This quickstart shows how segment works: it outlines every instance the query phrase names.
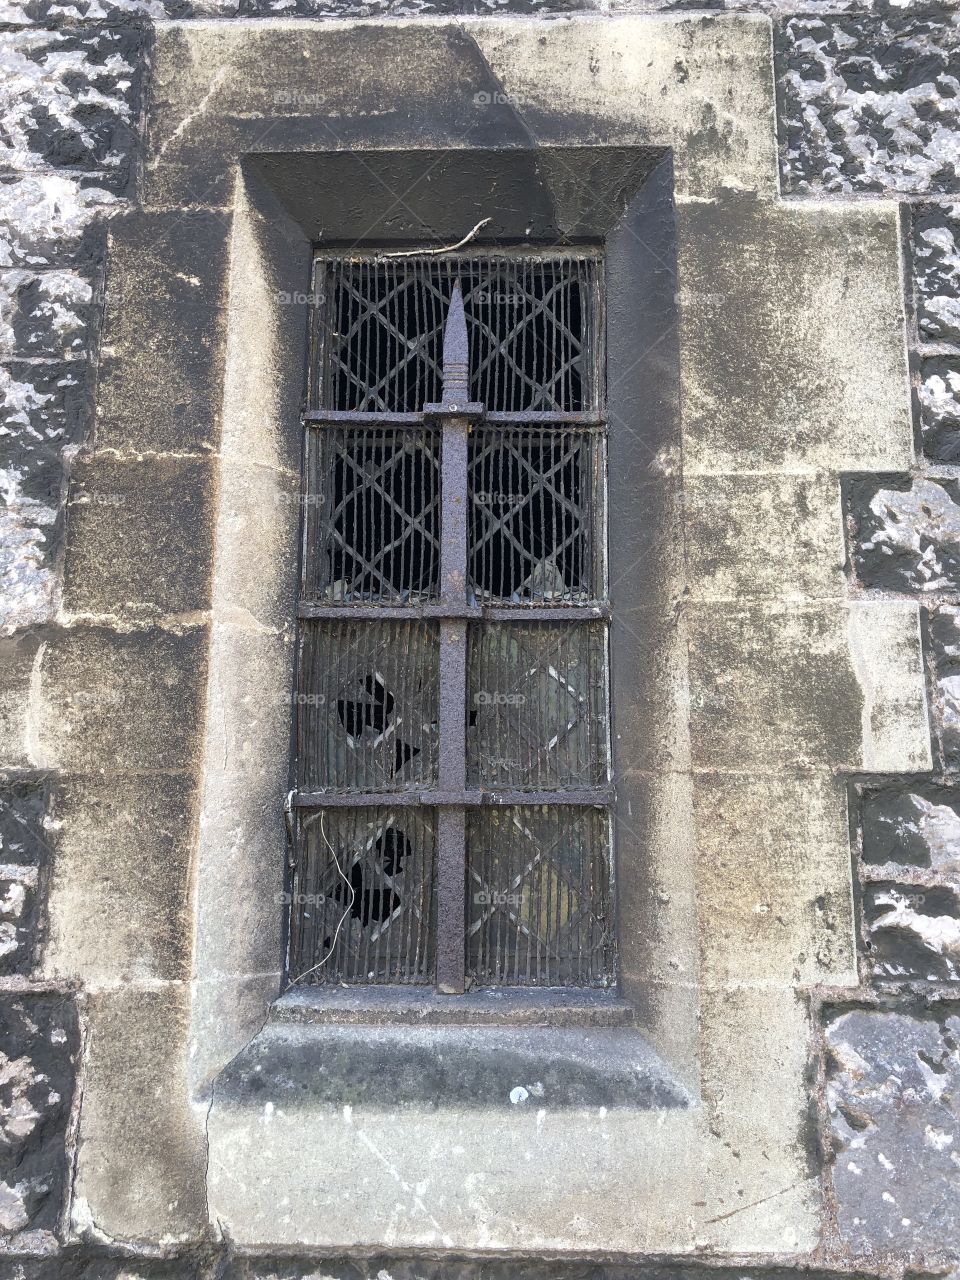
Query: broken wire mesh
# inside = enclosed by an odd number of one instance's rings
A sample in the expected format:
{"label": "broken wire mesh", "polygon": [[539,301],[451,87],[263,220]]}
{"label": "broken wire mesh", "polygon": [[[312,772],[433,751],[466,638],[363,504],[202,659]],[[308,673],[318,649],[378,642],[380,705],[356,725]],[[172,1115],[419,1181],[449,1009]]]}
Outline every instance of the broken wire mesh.
{"label": "broken wire mesh", "polygon": [[434,817],[432,810],[380,807],[303,812],[300,819],[298,856],[292,879],[289,971],[293,979],[315,984],[328,982],[399,983],[429,983],[433,976],[435,937],[433,894],[435,850]]}
{"label": "broken wire mesh", "polygon": [[301,636],[300,682],[297,697],[297,751],[300,790],[349,792],[398,791],[435,783],[437,768],[438,626],[422,621],[304,621]]}

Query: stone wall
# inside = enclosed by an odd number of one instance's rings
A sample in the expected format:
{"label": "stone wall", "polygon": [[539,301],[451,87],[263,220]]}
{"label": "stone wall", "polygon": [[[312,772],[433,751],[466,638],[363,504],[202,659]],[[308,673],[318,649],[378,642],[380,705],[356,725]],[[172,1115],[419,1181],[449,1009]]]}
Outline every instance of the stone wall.
{"label": "stone wall", "polygon": [[[819,1164],[830,1217],[814,1262],[832,1274],[948,1273],[960,1265],[960,871],[960,202],[960,70],[960,16],[952,5],[871,0],[662,5],[636,0],[629,10],[733,8],[771,13],[778,70],[783,194],[798,201],[892,196],[902,202],[905,289],[911,312],[918,464],[913,472],[850,479],[845,494],[851,597],[921,602],[935,770],[906,779],[864,774],[851,785],[851,839],[859,902],[860,988],[821,995],[821,1056],[810,1063],[811,1094],[820,1124]],[[115,355],[103,300],[108,238],[137,203],[144,86],[150,74],[153,24],[167,17],[396,16],[437,13],[559,13],[588,8],[602,15],[618,6],[569,0],[477,0],[474,4],[329,0],[147,0],[113,5],[106,0],[4,0],[0,12],[0,328],[3,427],[0,431],[0,744],[0,1114],[0,1277],[228,1277],[246,1280],[474,1275],[617,1277],[640,1273],[613,1259],[587,1265],[390,1259],[299,1261],[236,1258],[227,1242],[200,1242],[186,1254],[157,1238],[129,1258],[90,1223],[79,1239],[67,1232],[74,1131],[82,1096],[86,992],[38,977],[47,885],[70,815],[69,779],[58,775],[30,696],[47,662],[77,662],[71,716],[103,713],[83,681],[83,641],[98,615],[72,612],[62,573],[65,512],[95,533],[98,509],[137,501],[125,483],[84,487],[83,450],[96,440],[95,389]],[[157,446],[142,439],[138,456],[147,459]],[[203,360],[203,337],[198,331],[193,357]],[[663,1275],[688,1276],[664,1264]]]}

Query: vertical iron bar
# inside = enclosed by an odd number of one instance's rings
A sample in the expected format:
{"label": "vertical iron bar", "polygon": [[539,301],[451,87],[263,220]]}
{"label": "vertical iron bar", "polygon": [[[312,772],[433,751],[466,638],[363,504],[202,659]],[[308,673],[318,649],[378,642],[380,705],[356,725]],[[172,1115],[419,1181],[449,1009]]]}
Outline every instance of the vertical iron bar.
{"label": "vertical iron bar", "polygon": [[[443,375],[442,410],[440,599],[443,603],[462,604],[466,601],[467,569],[468,457],[469,348],[465,313],[459,280],[453,287],[444,333],[442,361]],[[443,806],[438,815],[436,986],[439,993],[460,994],[465,990],[465,944],[466,835],[464,806]],[[454,619],[440,623],[439,779],[441,790],[462,793],[466,786],[466,622]]]}

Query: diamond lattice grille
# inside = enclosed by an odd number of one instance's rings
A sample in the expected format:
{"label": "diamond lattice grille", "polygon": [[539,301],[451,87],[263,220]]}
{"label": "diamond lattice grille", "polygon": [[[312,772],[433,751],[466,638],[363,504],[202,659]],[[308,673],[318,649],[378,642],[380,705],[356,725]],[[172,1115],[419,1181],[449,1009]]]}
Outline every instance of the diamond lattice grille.
{"label": "diamond lattice grille", "polygon": [[292,923],[290,973],[312,982],[431,982],[434,952],[433,886],[435,853],[434,817],[430,810],[363,808],[311,812],[301,818],[300,853],[291,891]]}
{"label": "diamond lattice grille", "polygon": [[607,984],[611,968],[612,932],[609,916],[608,815],[595,809],[578,810],[534,806],[481,810],[470,820],[471,857],[468,878],[468,968],[477,985],[501,984],[586,986]]}
{"label": "diamond lattice grille", "polygon": [[565,253],[522,251],[403,255],[356,253],[318,258],[306,437],[296,726],[295,851],[291,861],[289,972],[294,983],[425,983],[451,994],[473,985],[601,986],[613,980],[615,947],[612,928],[605,538],[606,432],[602,411],[604,361],[600,255],[592,249]]}
{"label": "diamond lattice grille", "polygon": [[471,786],[548,790],[600,785],[606,781],[605,636],[603,628],[586,623],[568,626],[524,623],[478,623],[471,628],[469,652],[468,779]]}
{"label": "diamond lattice grille", "polygon": [[558,411],[579,412],[596,408],[599,359],[596,322],[599,300],[596,261],[590,257],[516,256],[512,257],[451,257],[404,260],[337,259],[318,264],[320,291],[325,301],[317,337],[320,350],[317,407],[367,412],[419,412],[425,403],[440,400],[443,330],[454,282],[460,280],[470,339],[471,397],[492,412]]}
{"label": "diamond lattice grille", "polygon": [[602,562],[600,538],[602,529],[603,440],[599,434],[582,430],[486,427],[472,433],[470,468],[471,531],[470,560],[472,586],[478,600],[538,604],[585,603],[602,597]]}
{"label": "diamond lattice grille", "polygon": [[307,487],[305,507],[306,552],[304,558],[303,599],[332,603],[406,602],[436,598],[438,588],[440,519],[439,436],[429,428],[342,428],[328,425],[309,433],[307,448]]}

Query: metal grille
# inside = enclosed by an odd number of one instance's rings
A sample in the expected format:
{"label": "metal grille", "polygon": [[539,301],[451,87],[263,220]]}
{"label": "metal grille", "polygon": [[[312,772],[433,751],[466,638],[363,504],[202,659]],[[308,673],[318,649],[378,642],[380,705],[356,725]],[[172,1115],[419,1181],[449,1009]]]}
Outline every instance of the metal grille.
{"label": "metal grille", "polygon": [[603,439],[600,433],[551,427],[510,428],[482,427],[471,434],[470,471],[471,528],[470,567],[472,586],[478,600],[539,604],[588,602],[602,597],[602,498],[604,475]]}
{"label": "metal grille", "polygon": [[437,770],[437,739],[438,631],[435,625],[421,621],[357,622],[307,620],[302,627],[299,691],[297,698],[297,750],[300,790],[350,792],[397,791],[435,783]]}
{"label": "metal grille", "polygon": [[609,817],[600,810],[526,806],[481,809],[470,816],[468,835],[468,971],[476,984],[602,986],[608,984],[612,970],[612,922],[609,918]]}
{"label": "metal grille", "polygon": [[292,886],[290,976],[305,982],[429,983],[433,976],[435,939],[433,896],[435,849],[434,817],[430,810],[375,808],[318,810],[305,815],[300,822],[300,853]]}
{"label": "metal grille", "polygon": [[309,431],[306,450],[305,535],[303,599],[333,603],[364,602],[406,602],[435,598],[438,591],[440,523],[439,432],[425,426],[409,428],[347,428],[328,425]]}
{"label": "metal grille", "polygon": [[604,985],[615,971],[610,890],[609,762],[605,616],[605,430],[602,419],[603,323],[597,254],[526,252],[320,258],[315,265],[316,312],[306,443],[296,733],[295,831],[288,964],[292,982],[434,982],[439,992],[461,993],[467,984]]}
{"label": "metal grille", "polygon": [[581,412],[597,407],[599,289],[595,258],[582,255],[523,255],[511,256],[452,256],[378,260],[360,257],[332,259],[317,263],[316,289],[323,301],[319,310],[317,407],[368,412],[420,412],[424,404],[441,400],[443,333],[455,280],[460,282],[468,327],[470,356],[470,397],[491,412],[554,411]]}
{"label": "metal grille", "polygon": [[605,680],[605,627],[586,623],[558,626],[542,623],[484,623],[471,626],[468,665],[468,786],[549,790],[601,785],[607,781],[607,738]]}

